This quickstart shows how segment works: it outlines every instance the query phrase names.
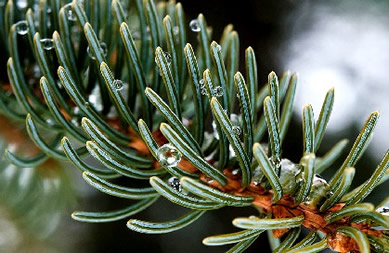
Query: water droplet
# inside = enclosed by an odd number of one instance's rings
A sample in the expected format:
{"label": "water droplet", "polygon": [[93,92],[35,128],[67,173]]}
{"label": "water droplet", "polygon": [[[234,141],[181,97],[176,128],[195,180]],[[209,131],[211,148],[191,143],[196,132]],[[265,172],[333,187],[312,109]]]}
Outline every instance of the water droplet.
{"label": "water droplet", "polygon": [[52,8],[50,7],[48,7],[46,11],[47,11],[48,14],[52,13]]}
{"label": "water droplet", "polygon": [[23,35],[27,34],[29,29],[28,26],[27,22],[24,20],[22,21],[20,21],[15,24],[15,27],[16,31],[19,35]]}
{"label": "water droplet", "polygon": [[232,128],[233,133],[237,136],[241,135],[241,131],[242,132],[240,127],[239,126],[235,126],[235,124]]}
{"label": "water droplet", "polygon": [[69,21],[76,21],[77,19],[77,18],[73,10],[71,5],[73,4],[71,3],[69,3],[63,6],[63,7],[65,11],[66,16]]}
{"label": "water droplet", "polygon": [[259,217],[252,215],[247,218],[251,219],[257,219]]}
{"label": "water droplet", "polygon": [[222,46],[218,45],[217,44],[216,49],[219,53],[221,51],[221,47]]}
{"label": "water droplet", "polygon": [[44,39],[40,39],[40,41],[42,45],[42,47],[46,50],[50,50],[54,48],[54,44],[53,39],[47,38],[42,38]]}
{"label": "water droplet", "polygon": [[157,152],[157,157],[162,166],[169,167],[173,167],[177,166],[181,159],[181,155],[175,147],[170,144],[165,144],[159,148]]}
{"label": "water droplet", "polygon": [[214,92],[216,97],[220,97],[223,96],[224,92],[223,88],[220,86],[216,86],[218,87],[214,88]]}
{"label": "water droplet", "polygon": [[201,30],[200,25],[199,27],[199,23],[197,19],[194,19],[190,21],[189,26],[191,30],[191,31],[196,32],[200,32]]}
{"label": "water droplet", "polygon": [[174,26],[173,29],[173,34],[177,36],[179,33],[179,27],[178,26]]}
{"label": "water droplet", "polygon": [[114,85],[115,89],[120,90],[123,88],[123,82],[121,80],[117,79],[116,78],[113,82],[113,87]]}
{"label": "water droplet", "polygon": [[26,9],[28,4],[27,0],[17,0],[16,3],[17,7],[20,9]]}
{"label": "water droplet", "polygon": [[383,215],[388,216],[389,216],[389,207],[384,206],[382,207],[381,207],[377,209],[376,208],[376,212],[377,212]]}
{"label": "water droplet", "polygon": [[199,82],[200,86],[203,86],[204,84],[204,79],[200,79]]}
{"label": "water droplet", "polygon": [[168,182],[170,186],[174,189],[179,192],[182,192],[182,188],[180,182],[180,180],[176,177],[172,177],[170,178],[169,178]]}

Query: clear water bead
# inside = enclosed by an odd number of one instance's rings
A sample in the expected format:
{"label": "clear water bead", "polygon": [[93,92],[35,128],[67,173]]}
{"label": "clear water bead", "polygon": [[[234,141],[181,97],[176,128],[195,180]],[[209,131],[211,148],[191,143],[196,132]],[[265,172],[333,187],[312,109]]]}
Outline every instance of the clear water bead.
{"label": "clear water bead", "polygon": [[42,45],[45,50],[50,50],[54,48],[54,44],[53,39],[47,38],[43,38],[45,39],[40,39],[40,41]]}
{"label": "clear water bead", "polygon": [[179,192],[182,192],[182,188],[180,182],[180,180],[176,177],[172,177],[170,178],[169,178],[168,182],[170,186],[174,189]]}
{"label": "clear water bead", "polygon": [[15,24],[15,27],[16,31],[19,35],[23,35],[27,34],[29,29],[28,26],[27,22],[24,20],[22,21],[20,21]]}
{"label": "clear water bead", "polygon": [[165,144],[159,148],[157,152],[157,157],[162,166],[167,167],[174,167],[178,165],[178,164],[181,160],[181,155],[175,147],[170,144]]}
{"label": "clear water bead", "polygon": [[220,86],[216,86],[218,87],[214,88],[214,92],[216,97],[220,97],[223,96],[224,92],[223,88]]}
{"label": "clear water bead", "polygon": [[77,19],[77,18],[71,6],[72,3],[67,3],[69,4],[64,5],[64,7],[63,7],[65,11],[66,16],[69,21],[76,21]]}
{"label": "clear water bead", "polygon": [[189,26],[191,30],[191,31],[196,32],[200,32],[201,30],[199,23],[197,19],[194,19],[190,21]]}
{"label": "clear water bead", "polygon": [[241,135],[242,130],[241,129],[239,126],[235,126],[235,124],[232,128],[233,133],[237,136]]}
{"label": "clear water bead", "polygon": [[121,90],[123,87],[123,82],[121,80],[117,79],[116,78],[113,82],[113,85],[116,90]]}
{"label": "clear water bead", "polygon": [[216,48],[219,53],[221,50],[221,46],[219,45],[217,45]]}

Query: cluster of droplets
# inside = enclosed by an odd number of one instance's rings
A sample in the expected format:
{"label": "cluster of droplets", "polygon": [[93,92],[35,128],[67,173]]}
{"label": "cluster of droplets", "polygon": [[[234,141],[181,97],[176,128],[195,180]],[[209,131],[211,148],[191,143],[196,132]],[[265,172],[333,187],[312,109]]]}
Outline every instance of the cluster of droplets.
{"label": "cluster of droplets", "polygon": [[180,182],[180,180],[176,177],[172,177],[168,179],[168,184],[174,189],[179,192],[182,192],[182,188]]}
{"label": "cluster of droplets", "polygon": [[[205,85],[204,79],[200,79],[199,81],[200,91],[201,95],[205,96],[209,94],[208,93],[207,89]],[[218,86],[213,89],[213,95],[216,97],[222,97],[224,95],[224,91],[223,87],[219,86]]]}
{"label": "cluster of droplets", "polygon": [[[104,57],[108,56],[107,55],[108,50],[107,49],[107,44],[106,46],[105,42],[100,42],[100,50]],[[87,52],[89,56],[92,60],[96,60],[96,59],[92,52],[91,51],[90,47],[88,45],[87,50]]]}
{"label": "cluster of droplets", "polygon": [[201,28],[197,19],[194,19],[190,21],[189,26],[191,30],[192,31],[197,33],[201,31]]}
{"label": "cluster of droplets", "polygon": [[21,35],[25,35],[27,34],[29,29],[28,26],[27,21],[23,20],[22,21],[18,21],[15,25],[15,29],[18,34]]}
{"label": "cluster of droplets", "polygon": [[167,143],[158,148],[157,153],[157,158],[160,164],[164,167],[175,167],[178,165],[181,160],[181,153],[172,145],[168,143]]}

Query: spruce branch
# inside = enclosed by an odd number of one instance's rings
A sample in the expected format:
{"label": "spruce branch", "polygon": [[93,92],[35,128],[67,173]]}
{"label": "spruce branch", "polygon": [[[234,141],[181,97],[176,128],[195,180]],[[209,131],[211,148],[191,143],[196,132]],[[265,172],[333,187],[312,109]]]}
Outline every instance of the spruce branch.
{"label": "spruce branch", "polygon": [[[0,110],[3,116],[24,124],[37,152],[25,154],[12,150],[4,151],[8,162],[16,166],[40,168],[50,161],[68,161],[81,172],[83,178],[89,185],[102,192],[124,200],[131,199],[137,201],[121,209],[102,212],[77,211],[72,214],[73,219],[84,222],[109,222],[130,218],[126,227],[137,232],[155,234],[176,231],[193,223],[207,211],[229,206],[240,207],[253,206],[255,217],[238,217],[231,222],[242,231],[206,237],[202,243],[212,246],[234,244],[229,252],[243,252],[266,230],[274,252],[318,252],[329,247],[335,251],[385,252],[389,250],[387,200],[377,207],[363,201],[378,185],[389,179],[388,151],[369,179],[357,188],[349,190],[358,167],[357,163],[368,146],[379,117],[379,112],[373,112],[367,120],[344,162],[328,182],[317,175],[333,165],[347,146],[347,140],[341,140],[321,157],[317,154],[330,118],[335,97],[334,89],[330,89],[325,96],[317,121],[311,105],[306,105],[302,112],[303,151],[300,161],[295,163],[283,156],[282,148],[291,119],[299,75],[286,70],[279,79],[274,71],[269,74],[267,84],[259,88],[255,51],[250,47],[245,50],[245,69],[239,73],[239,37],[232,25],[227,25],[218,43],[214,38],[203,14],[187,23],[182,5],[172,0],[156,5],[153,0],[138,0],[125,5],[119,0],[86,2],[78,0],[70,2],[41,0],[38,11],[32,8],[36,1],[29,1],[27,10],[16,9],[14,1],[8,0],[6,6],[0,6],[0,18],[4,25],[1,42],[2,50],[8,59],[6,67],[8,78],[1,81],[0,98]],[[185,215],[169,221],[142,221],[130,217],[152,206],[161,196],[176,204],[189,209]],[[141,187],[128,187],[113,181],[119,177],[130,182],[138,180],[150,185]],[[197,34],[200,42],[188,42],[188,32]],[[298,241],[302,228],[311,230],[306,237]],[[99,165],[87,162],[86,157],[93,157]],[[267,144],[263,142],[265,135],[269,139]],[[6,180],[3,172],[0,180]]]}

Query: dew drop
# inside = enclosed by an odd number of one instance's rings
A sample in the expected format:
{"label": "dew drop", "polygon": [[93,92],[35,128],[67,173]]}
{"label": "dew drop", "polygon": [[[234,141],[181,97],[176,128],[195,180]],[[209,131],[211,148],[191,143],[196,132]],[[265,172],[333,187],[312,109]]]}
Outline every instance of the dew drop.
{"label": "dew drop", "polygon": [[53,39],[47,38],[42,38],[44,39],[40,39],[40,41],[42,45],[45,50],[50,50],[54,48],[54,44]]}
{"label": "dew drop", "polygon": [[257,219],[257,216],[252,215],[247,218],[251,219]]}
{"label": "dew drop", "polygon": [[176,177],[172,177],[170,178],[169,178],[168,182],[170,186],[174,189],[179,192],[182,192],[182,188],[180,182],[180,180]]}
{"label": "dew drop", "polygon": [[173,34],[177,36],[179,33],[179,27],[178,26],[174,26],[173,29]]}
{"label": "dew drop", "polygon": [[28,26],[27,22],[24,20],[22,21],[20,21],[15,24],[15,27],[16,31],[19,35],[23,35],[27,34],[29,29]]}
{"label": "dew drop", "polygon": [[194,19],[190,21],[189,26],[191,30],[191,31],[196,32],[200,32],[201,30],[200,25],[199,27],[199,23],[197,19]]}
{"label": "dew drop", "polygon": [[63,6],[63,7],[65,11],[66,16],[69,21],[76,21],[77,19],[77,18],[71,6],[72,4],[73,3],[69,3]]}
{"label": "dew drop", "polygon": [[157,157],[162,166],[167,167],[173,167],[177,166],[181,159],[181,155],[175,147],[170,144],[165,144],[159,148],[157,152]]}
{"label": "dew drop", "polygon": [[238,126],[233,126],[232,129],[233,133],[237,136],[241,135],[241,131],[242,132],[240,127]]}
{"label": "dew drop", "polygon": [[221,51],[221,47],[222,46],[218,45],[217,44],[216,49],[219,53]]}
{"label": "dew drop", "polygon": [[216,86],[218,87],[214,88],[214,92],[216,97],[220,97],[223,96],[224,92],[223,88],[220,86]]}
{"label": "dew drop", "polygon": [[52,8],[50,7],[48,7],[46,11],[48,14],[52,13]]}
{"label": "dew drop", "polygon": [[117,79],[116,78],[113,82],[113,85],[116,90],[121,90],[123,87],[123,82],[121,80]]}
{"label": "dew drop", "polygon": [[200,86],[204,85],[204,79],[200,79],[199,82]]}

